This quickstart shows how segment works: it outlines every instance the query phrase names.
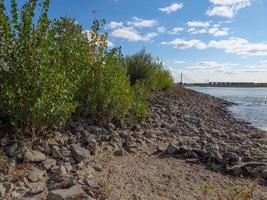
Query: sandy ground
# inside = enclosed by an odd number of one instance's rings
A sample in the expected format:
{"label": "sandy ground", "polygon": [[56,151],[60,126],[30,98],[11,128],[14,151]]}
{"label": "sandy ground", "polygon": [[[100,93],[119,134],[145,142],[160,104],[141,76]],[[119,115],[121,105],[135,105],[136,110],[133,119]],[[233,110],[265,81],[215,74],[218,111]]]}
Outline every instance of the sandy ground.
{"label": "sandy ground", "polygon": [[[99,173],[98,177],[104,181],[114,199],[129,200],[200,200],[205,199],[201,187],[204,183],[208,183],[214,187],[208,194],[208,200],[218,200],[220,196],[224,197],[229,196],[229,191],[235,187],[242,188],[248,188],[252,183],[252,179],[237,178],[220,174],[206,169],[203,165],[197,164],[191,164],[186,161],[173,158],[159,158],[159,156],[153,155],[140,154],[138,155],[130,155],[119,157],[110,156],[103,159],[101,163],[104,167],[104,171]],[[255,195],[254,200],[267,200],[267,187],[262,187],[258,185],[254,193]],[[97,158],[99,162],[101,159]]]}

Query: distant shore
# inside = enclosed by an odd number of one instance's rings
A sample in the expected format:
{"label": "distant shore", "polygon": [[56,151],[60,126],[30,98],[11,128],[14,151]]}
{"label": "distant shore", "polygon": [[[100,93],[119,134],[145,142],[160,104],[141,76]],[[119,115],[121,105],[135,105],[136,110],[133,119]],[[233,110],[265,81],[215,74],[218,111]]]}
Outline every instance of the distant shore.
{"label": "distant shore", "polygon": [[[220,83],[216,84],[217,83],[211,84],[200,83],[196,83],[194,84],[184,84],[181,86],[190,87],[232,87],[249,88],[260,88],[264,87],[264,88],[266,87],[267,89],[267,83],[224,83],[218,84]],[[176,85],[179,86],[179,84]]]}

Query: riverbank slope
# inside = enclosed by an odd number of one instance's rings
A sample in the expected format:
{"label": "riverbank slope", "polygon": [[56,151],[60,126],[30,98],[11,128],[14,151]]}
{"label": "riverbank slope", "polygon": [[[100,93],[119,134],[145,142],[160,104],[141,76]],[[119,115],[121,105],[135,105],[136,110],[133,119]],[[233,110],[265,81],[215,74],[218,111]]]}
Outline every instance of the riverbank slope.
{"label": "riverbank slope", "polygon": [[[128,200],[142,199],[146,200],[177,199],[186,200],[203,199],[203,192],[208,185],[215,188],[210,190],[209,199],[218,199],[220,195],[225,196],[231,188],[249,185],[251,178],[260,177],[259,184],[255,190],[255,199],[264,200],[267,195],[266,181],[267,177],[267,142],[266,133],[232,117],[225,108],[232,103],[211,96],[185,89],[179,88],[170,93],[161,93],[153,96],[150,101],[148,116],[144,123],[121,127],[120,123],[114,122],[105,127],[96,127],[87,119],[81,119],[80,122],[70,121],[66,127],[55,127],[51,132],[50,136],[39,140],[31,149],[15,140],[5,137],[0,140],[4,151],[3,160],[9,159],[9,164],[1,166],[1,181],[0,190],[4,199],[15,197],[19,199],[77,199],[104,199],[123,199]],[[18,167],[21,160],[28,161],[26,167],[22,168]]]}

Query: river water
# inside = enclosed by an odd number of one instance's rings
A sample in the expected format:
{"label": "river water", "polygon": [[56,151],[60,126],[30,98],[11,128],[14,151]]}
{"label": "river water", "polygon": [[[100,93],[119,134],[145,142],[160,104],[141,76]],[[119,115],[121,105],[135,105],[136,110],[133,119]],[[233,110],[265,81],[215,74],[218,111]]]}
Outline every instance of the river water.
{"label": "river water", "polygon": [[243,88],[221,87],[188,87],[196,91],[204,93],[227,100],[238,104],[233,106],[228,108],[233,115],[235,117],[250,123],[256,127],[267,131],[267,88]]}

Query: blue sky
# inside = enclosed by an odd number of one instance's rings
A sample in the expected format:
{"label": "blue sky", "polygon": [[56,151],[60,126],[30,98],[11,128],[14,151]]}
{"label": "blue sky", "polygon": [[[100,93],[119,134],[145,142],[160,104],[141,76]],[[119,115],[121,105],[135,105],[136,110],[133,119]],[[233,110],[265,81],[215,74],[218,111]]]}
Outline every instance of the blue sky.
{"label": "blue sky", "polygon": [[[109,41],[115,46],[122,46],[123,53],[127,55],[135,52],[144,47],[155,56],[161,58],[166,65],[172,72],[174,77],[178,82],[180,72],[184,73],[188,79],[187,81],[202,82],[206,80],[213,81],[242,81],[267,82],[267,0],[261,0],[150,0],[51,0],[50,17],[55,18],[62,16],[74,17],[85,29],[89,30],[93,19],[92,10],[97,10],[97,17],[106,19],[107,23],[105,31],[109,33]],[[18,0],[19,6],[26,0]]]}

